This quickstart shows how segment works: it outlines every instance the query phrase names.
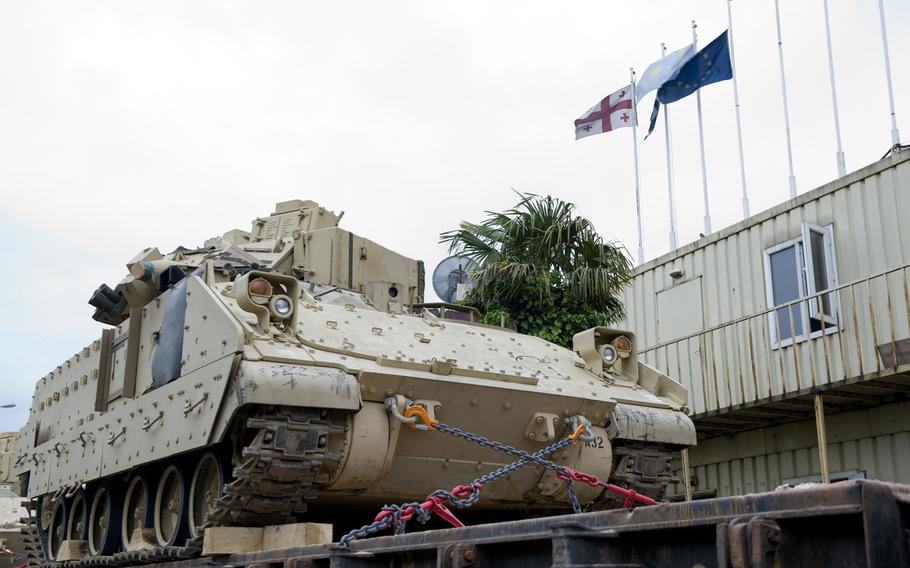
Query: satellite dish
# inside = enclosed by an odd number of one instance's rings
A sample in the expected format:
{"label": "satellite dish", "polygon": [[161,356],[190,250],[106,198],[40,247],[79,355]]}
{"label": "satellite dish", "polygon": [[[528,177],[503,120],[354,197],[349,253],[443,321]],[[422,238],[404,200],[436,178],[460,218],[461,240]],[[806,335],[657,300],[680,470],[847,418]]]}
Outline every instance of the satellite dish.
{"label": "satellite dish", "polygon": [[438,264],[433,273],[432,278],[433,289],[439,298],[445,303],[456,303],[464,298],[473,283],[470,272],[476,264],[467,257],[454,255],[446,258]]}

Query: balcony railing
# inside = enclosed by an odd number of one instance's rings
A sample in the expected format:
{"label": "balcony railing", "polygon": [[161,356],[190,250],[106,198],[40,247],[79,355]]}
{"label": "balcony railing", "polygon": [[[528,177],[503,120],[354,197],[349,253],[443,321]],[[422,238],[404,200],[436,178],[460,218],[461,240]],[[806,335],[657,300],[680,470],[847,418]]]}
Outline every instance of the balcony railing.
{"label": "balcony railing", "polygon": [[910,370],[910,265],[905,265],[828,289],[819,293],[714,326],[697,333],[648,347],[640,352],[645,362],[680,380],[688,388],[691,411],[695,416],[748,406],[767,400],[777,400],[844,383],[858,382]]}

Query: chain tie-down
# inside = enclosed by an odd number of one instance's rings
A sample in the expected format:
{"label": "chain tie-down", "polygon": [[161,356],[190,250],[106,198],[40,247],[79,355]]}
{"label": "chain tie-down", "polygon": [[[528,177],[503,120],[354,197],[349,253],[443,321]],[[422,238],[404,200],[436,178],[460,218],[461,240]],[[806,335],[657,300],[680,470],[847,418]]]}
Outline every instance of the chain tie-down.
{"label": "chain tie-down", "polygon": [[406,522],[416,517],[419,523],[424,524],[435,514],[455,527],[464,527],[462,523],[446,505],[461,509],[472,506],[478,501],[483,486],[530,464],[534,464],[554,472],[558,478],[566,482],[567,490],[574,512],[581,513],[582,509],[574,489],[574,482],[581,482],[595,487],[600,486],[611,492],[624,496],[623,508],[630,508],[636,503],[650,505],[656,503],[653,499],[629,489],[602,481],[597,476],[577,471],[544,458],[565,447],[591,438],[590,424],[584,417],[574,416],[566,421],[574,431],[569,436],[534,453],[530,453],[445,424],[430,418],[425,409],[408,401],[409,406],[403,414],[399,412],[393,396],[386,401],[386,406],[395,418],[415,429],[440,431],[519,458],[514,462],[477,478],[468,485],[455,486],[451,491],[437,490],[430,494],[425,501],[384,506],[372,523],[351,531],[343,536],[338,543],[339,548],[347,548],[352,540],[366,537],[393,526],[395,535],[404,533]]}

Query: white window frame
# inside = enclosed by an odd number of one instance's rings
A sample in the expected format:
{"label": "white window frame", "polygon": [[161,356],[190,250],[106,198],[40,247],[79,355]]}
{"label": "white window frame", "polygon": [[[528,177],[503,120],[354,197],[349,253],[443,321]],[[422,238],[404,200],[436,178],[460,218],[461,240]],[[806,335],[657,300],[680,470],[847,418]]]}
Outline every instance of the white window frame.
{"label": "white window frame", "polygon": [[[811,262],[813,253],[811,246],[810,234],[814,232],[823,236],[824,257],[827,274],[826,290],[834,290],[837,286],[837,272],[836,261],[834,252],[833,225],[820,226],[803,220],[802,225],[802,234],[805,270],[806,270],[805,278],[809,285],[808,295],[818,294],[815,283],[815,263]],[[829,299],[832,315],[823,314],[821,297],[809,300],[809,317],[822,321],[822,330],[813,333],[820,336],[825,329],[824,324],[831,323],[833,332],[838,329],[838,318],[837,293],[826,294]]]}
{"label": "white window frame", "polygon": [[[810,236],[814,232],[822,235],[827,275],[827,290],[832,290],[838,286],[837,269],[833,235],[833,224],[821,226],[804,220],[801,224],[800,236],[778,244],[764,250],[766,302],[769,310],[768,319],[772,349],[785,347],[839,331],[839,309],[836,292],[830,292],[829,298],[832,315],[825,315],[820,306],[820,298],[806,299],[820,293],[816,288]],[[774,303],[771,255],[794,246],[797,266],[799,297],[786,303],[790,305],[790,337],[781,340],[778,336],[779,332],[777,321],[778,306]],[[821,330],[810,331],[811,319],[821,320]],[[800,315],[800,329],[796,330],[796,324],[794,315],[798,311]]]}

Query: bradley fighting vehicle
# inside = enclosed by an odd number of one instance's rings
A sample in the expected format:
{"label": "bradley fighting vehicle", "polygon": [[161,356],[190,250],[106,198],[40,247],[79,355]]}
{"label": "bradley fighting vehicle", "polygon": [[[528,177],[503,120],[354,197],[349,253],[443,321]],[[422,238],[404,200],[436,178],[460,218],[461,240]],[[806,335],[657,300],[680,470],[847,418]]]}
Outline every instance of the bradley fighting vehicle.
{"label": "bradley fighting vehicle", "polygon": [[16,480],[12,473],[12,466],[15,456],[18,433],[12,432],[0,432],[0,567],[19,565],[24,557],[25,552],[22,546],[21,531],[23,527],[20,521],[26,514],[25,510],[21,508],[21,500],[16,491]]}
{"label": "bradley fighting vehicle", "polygon": [[[680,384],[638,361],[633,334],[600,327],[577,333],[573,351],[508,329],[449,319],[422,305],[424,265],[338,227],[341,217],[310,201],[279,202],[273,215],[255,220],[250,232],[232,230],[194,250],[181,247],[167,255],[148,247],[126,264],[130,274],[113,289],[103,285],[93,294],[94,318],[111,326],[95,341],[37,381],[29,420],[21,433],[15,465],[21,493],[31,501],[31,546],[46,559],[64,559],[62,542],[79,540],[88,556],[107,556],[134,547],[139,528],[151,529],[160,551],[193,555],[206,525],[274,525],[302,518],[318,520],[319,511],[418,500],[437,489],[465,483],[512,460],[507,456],[444,434],[408,428],[399,418],[409,404],[421,405],[432,418],[522,449],[535,452],[568,435],[572,418],[589,422],[590,441],[554,453],[555,461],[658,498],[672,480],[671,460],[681,448],[695,444],[695,430],[685,411],[687,392]],[[487,486],[476,509],[550,510],[568,507],[567,485],[539,468],[527,467],[513,472],[508,481]],[[611,500],[597,488],[578,485],[578,498],[608,507]]]}

